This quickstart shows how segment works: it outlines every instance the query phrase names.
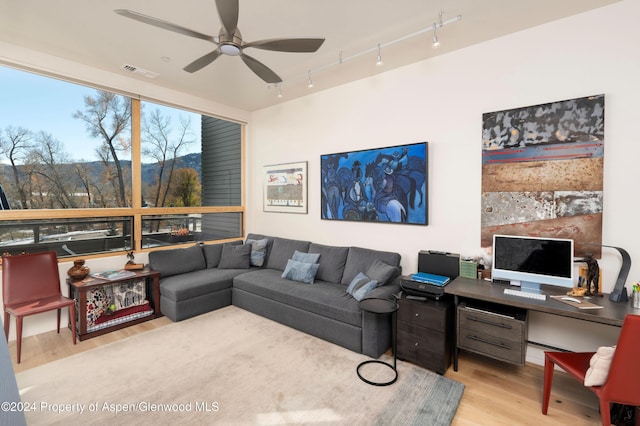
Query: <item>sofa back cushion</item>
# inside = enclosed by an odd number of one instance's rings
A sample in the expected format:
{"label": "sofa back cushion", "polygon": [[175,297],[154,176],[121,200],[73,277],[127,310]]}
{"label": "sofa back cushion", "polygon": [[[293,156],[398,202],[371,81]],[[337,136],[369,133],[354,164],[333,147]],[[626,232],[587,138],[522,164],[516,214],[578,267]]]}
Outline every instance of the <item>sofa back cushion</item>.
{"label": "sofa back cushion", "polygon": [[286,268],[287,261],[292,258],[295,251],[297,250],[304,253],[308,252],[310,243],[311,242],[274,237],[273,242],[267,257],[266,268],[275,269],[282,271]]}
{"label": "sofa back cushion", "polygon": [[267,242],[266,253],[264,257],[263,263],[262,267],[267,265],[269,255],[274,241],[274,237],[260,234],[250,233],[248,234],[247,234],[245,242],[247,242],[250,240],[257,241],[267,239]]}
{"label": "sofa back cushion", "polygon": [[223,244],[222,251],[218,268],[223,269],[248,269],[250,266],[251,244],[233,245],[235,244]]}
{"label": "sofa back cushion", "polygon": [[[341,283],[348,286],[359,273],[366,273],[376,260],[379,260],[393,267],[398,267],[398,272],[394,276],[390,278],[388,282],[392,280],[400,274],[400,255],[396,253],[369,249],[357,247],[350,247]],[[378,283],[378,285],[384,285],[384,283]]]}
{"label": "sofa back cushion", "polygon": [[218,267],[220,260],[222,252],[222,248],[224,244],[237,245],[242,243],[242,241],[233,241],[233,242],[203,245],[202,248],[206,262],[206,268],[214,268]]}
{"label": "sofa back cushion", "polygon": [[320,253],[319,264],[319,268],[316,277],[319,280],[336,283],[340,283],[342,278],[347,260],[347,256],[349,251],[349,247],[344,247],[328,246],[314,243],[310,243],[308,253]]}
{"label": "sofa back cushion", "polygon": [[160,272],[162,278],[183,273],[191,272],[197,270],[206,269],[206,261],[201,246],[194,246],[182,249],[174,249],[149,252],[149,264],[152,269]]}

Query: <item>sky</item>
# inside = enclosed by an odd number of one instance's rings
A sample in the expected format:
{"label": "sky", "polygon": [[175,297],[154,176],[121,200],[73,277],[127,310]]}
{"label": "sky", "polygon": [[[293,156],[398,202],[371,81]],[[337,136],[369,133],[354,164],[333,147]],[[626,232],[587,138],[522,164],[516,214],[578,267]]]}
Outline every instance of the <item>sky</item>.
{"label": "sky", "polygon": [[[61,142],[72,160],[98,160],[95,153],[100,141],[90,136],[83,121],[72,117],[75,112],[84,110],[84,96],[96,94],[96,89],[88,87],[0,66],[0,136],[8,126],[25,128],[35,133],[42,131],[48,133]],[[197,142],[190,145],[189,152],[200,151],[200,115],[187,111],[144,102],[146,110],[160,108],[163,113],[170,116],[172,127],[178,128],[181,116],[191,116],[192,133]],[[4,157],[0,161],[7,162]]]}

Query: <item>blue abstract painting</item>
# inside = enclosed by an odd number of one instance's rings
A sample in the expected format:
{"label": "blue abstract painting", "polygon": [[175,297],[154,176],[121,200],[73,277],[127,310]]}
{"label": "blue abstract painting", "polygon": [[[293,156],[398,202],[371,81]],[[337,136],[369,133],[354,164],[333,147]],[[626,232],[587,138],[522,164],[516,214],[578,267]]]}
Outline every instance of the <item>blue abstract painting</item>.
{"label": "blue abstract painting", "polygon": [[399,223],[405,224],[428,225],[427,178],[427,141],[419,143],[340,153],[321,155],[321,218],[328,220]]}

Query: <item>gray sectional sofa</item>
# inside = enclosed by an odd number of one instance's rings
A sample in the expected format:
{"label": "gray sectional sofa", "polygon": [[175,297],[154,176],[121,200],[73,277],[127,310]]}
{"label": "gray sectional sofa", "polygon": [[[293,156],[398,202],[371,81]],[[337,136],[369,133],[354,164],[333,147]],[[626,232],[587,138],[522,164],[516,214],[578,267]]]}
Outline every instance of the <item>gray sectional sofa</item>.
{"label": "gray sectional sofa", "polygon": [[328,246],[305,241],[249,233],[245,245],[240,242],[206,245],[150,252],[149,267],[160,272],[161,311],[173,321],[178,321],[220,308],[231,304],[357,352],[377,358],[391,346],[391,315],[381,315],[360,311],[357,299],[375,297],[391,299],[399,291],[400,255],[396,253],[353,247]]}

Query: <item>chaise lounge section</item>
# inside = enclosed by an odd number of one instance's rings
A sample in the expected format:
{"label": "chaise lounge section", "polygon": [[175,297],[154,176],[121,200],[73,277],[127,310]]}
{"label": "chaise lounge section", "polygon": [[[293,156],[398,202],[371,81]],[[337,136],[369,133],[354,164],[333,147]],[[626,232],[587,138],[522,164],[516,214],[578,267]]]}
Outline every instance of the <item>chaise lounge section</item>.
{"label": "chaise lounge section", "polygon": [[[400,254],[357,247],[328,246],[310,242],[249,233],[245,244],[239,242],[198,246],[188,248],[152,252],[149,256],[150,267],[161,272],[160,287],[162,312],[175,322],[232,304],[265,317],[357,352],[377,358],[391,346],[391,315],[381,315],[360,311],[357,298],[381,297],[389,299],[399,292]],[[297,268],[310,273],[311,278],[300,273]]]}

